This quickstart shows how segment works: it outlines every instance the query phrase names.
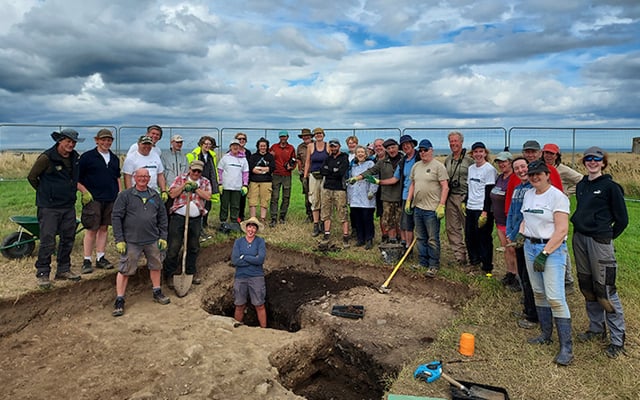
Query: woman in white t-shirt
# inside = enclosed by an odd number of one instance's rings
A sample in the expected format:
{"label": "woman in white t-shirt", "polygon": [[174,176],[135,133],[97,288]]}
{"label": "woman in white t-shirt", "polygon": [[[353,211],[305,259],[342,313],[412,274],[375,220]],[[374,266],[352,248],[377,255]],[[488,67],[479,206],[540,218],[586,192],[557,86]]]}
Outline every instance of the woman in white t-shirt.
{"label": "woman in white t-shirt", "polygon": [[573,361],[571,330],[571,317],[566,299],[564,282],[567,254],[566,240],[568,231],[568,219],[570,211],[570,204],[566,194],[551,185],[549,178],[549,169],[543,160],[537,160],[530,163],[528,167],[529,180],[533,187],[525,193],[521,210],[523,218],[516,242],[524,242],[525,257],[542,334],[527,341],[532,344],[550,344],[554,319],[560,343],[560,351],[553,361],[560,365],[568,365]]}
{"label": "woman in white t-shirt", "polygon": [[497,171],[488,161],[489,152],[483,142],[477,142],[472,145],[472,157],[475,163],[469,166],[467,179],[468,189],[466,204],[465,239],[469,261],[472,266],[480,266],[483,272],[490,273],[493,269],[493,246],[492,231],[494,220],[491,210],[491,202],[490,193],[495,184],[497,176]]}

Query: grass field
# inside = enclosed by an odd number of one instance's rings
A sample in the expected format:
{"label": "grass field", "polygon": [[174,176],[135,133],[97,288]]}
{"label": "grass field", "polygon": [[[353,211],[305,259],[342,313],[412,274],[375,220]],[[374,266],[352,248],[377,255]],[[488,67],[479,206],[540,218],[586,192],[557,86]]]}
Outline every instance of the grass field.
{"label": "grass field", "polygon": [[[518,328],[511,311],[520,310],[519,295],[504,290],[496,279],[470,276],[446,267],[449,251],[443,236],[443,267],[440,279],[449,279],[467,283],[477,288],[478,295],[467,304],[453,323],[441,332],[436,341],[413,359],[407,361],[406,367],[394,381],[389,383],[390,392],[400,394],[448,397],[446,383],[442,381],[429,384],[413,380],[412,373],[416,366],[437,359],[445,361],[445,371],[459,379],[508,388],[511,399],[640,399],[640,385],[637,378],[640,371],[640,270],[635,266],[640,257],[637,238],[640,233],[640,202],[629,201],[630,226],[615,243],[619,266],[618,289],[624,307],[627,326],[627,354],[615,360],[607,359],[600,343],[574,344],[575,362],[564,369],[551,362],[557,350],[557,340],[552,346],[530,346],[525,340],[538,332]],[[18,179],[0,181],[0,236],[3,237],[18,228],[7,219],[12,215],[35,215],[35,193],[24,178],[33,160],[12,155],[11,163],[0,160],[0,177]],[[271,245],[306,252],[315,244],[310,235],[311,225],[304,222],[304,210],[299,182],[296,175],[293,180],[294,184],[289,222],[284,229],[278,229],[279,234],[265,232],[264,236]],[[12,261],[2,258],[0,266],[5,273],[0,290],[1,297],[17,297],[29,290],[35,290],[33,258]],[[625,154],[613,159],[610,170],[616,180],[623,184],[627,195],[638,194],[639,181],[638,156]],[[588,327],[582,294],[576,293],[568,297],[573,319],[574,335]],[[375,251],[367,252],[360,248],[352,248],[334,254],[336,260],[345,259],[381,265],[380,255]],[[459,336],[463,331],[475,334],[476,350],[474,357],[466,358],[457,353]],[[500,253],[496,253],[496,278],[500,278],[504,270],[500,258]],[[81,240],[76,240],[73,260],[81,260]],[[226,237],[218,235],[206,245],[214,245]],[[213,221],[217,221],[215,208]],[[422,310],[415,310],[417,316]],[[109,252],[115,254],[111,247]]]}

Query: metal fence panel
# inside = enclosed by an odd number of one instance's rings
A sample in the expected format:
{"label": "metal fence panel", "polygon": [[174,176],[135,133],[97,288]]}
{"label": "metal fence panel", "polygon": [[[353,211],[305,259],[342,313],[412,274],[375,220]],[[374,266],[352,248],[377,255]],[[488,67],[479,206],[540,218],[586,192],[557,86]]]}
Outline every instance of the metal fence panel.
{"label": "metal fence panel", "polygon": [[66,128],[72,128],[79,132],[79,138],[84,139],[84,142],[78,142],[75,149],[80,153],[95,147],[95,143],[94,138],[99,130],[105,128],[111,130],[116,137],[117,127],[110,125],[64,125],[42,124],[0,124],[0,151],[30,152],[43,151],[51,147],[54,143],[50,135],[55,131],[59,131]]}
{"label": "metal fence panel", "polygon": [[[171,136],[178,134],[182,136],[184,140],[182,151],[186,153],[191,151],[198,146],[198,140],[205,135],[213,137],[219,145],[221,138],[219,129],[215,127],[201,127],[179,126],[161,126],[163,131],[163,135],[160,141],[158,142],[162,149],[168,149]],[[117,154],[126,154],[133,143],[137,143],[138,138],[146,133],[147,126],[122,126],[118,128],[118,135],[117,142],[112,146],[118,150],[111,149]]]}
{"label": "metal fence panel", "polygon": [[434,147],[434,153],[437,155],[444,155],[450,153],[448,138],[448,134],[453,131],[462,132],[464,139],[463,146],[470,150],[472,144],[479,141],[483,142],[487,148],[494,154],[498,153],[505,148],[507,141],[507,132],[505,128],[499,127],[473,127],[461,128],[405,128],[401,133],[410,135],[419,142],[423,139],[429,139]]}

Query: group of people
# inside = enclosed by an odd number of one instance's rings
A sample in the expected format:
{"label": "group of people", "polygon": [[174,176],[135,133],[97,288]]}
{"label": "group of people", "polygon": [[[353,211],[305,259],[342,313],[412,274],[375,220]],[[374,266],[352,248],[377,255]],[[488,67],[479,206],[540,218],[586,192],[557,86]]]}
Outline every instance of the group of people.
{"label": "group of people", "polygon": [[[194,151],[182,155],[183,137],[174,134],[168,151],[162,152],[157,145],[162,136],[162,128],[152,124],[129,150],[121,169],[118,157],[110,150],[114,135],[104,128],[95,135],[96,148],[79,155],[74,149],[80,135],[72,128],[51,134],[55,144],[38,157],[27,177],[36,191],[41,242],[35,269],[39,286],[50,287],[51,260],[58,234],[56,279],[79,280],[81,276],[72,272],[70,256],[76,231],[75,202],[79,190],[83,207],[81,221],[86,229],[82,273],[92,273],[94,248],[96,268],[114,268],[105,257],[108,228],[112,224],[119,259],[113,316],[123,315],[127,278],[136,272],[139,257],[144,253],[150,273],[154,300],[165,305],[171,301],[160,289],[163,275],[170,288],[173,276],[182,272],[178,258],[187,231],[185,271],[197,285],[196,265],[201,235],[213,202],[220,202],[220,221],[238,221],[246,236],[235,241],[232,260],[236,268],[236,319],[241,322],[248,295],[256,309],[261,327],[266,325],[263,261],[265,256],[264,240],[255,235],[264,228],[269,206],[270,226],[285,222],[290,198],[292,170],[299,169],[308,219],[314,223],[312,235],[329,241],[334,210],[341,225],[344,245],[349,243],[350,228],[360,247],[372,248],[375,216],[380,216],[381,241],[396,242],[409,249],[416,238],[419,264],[429,278],[436,276],[440,267],[440,222],[444,217],[446,234],[455,262],[464,268],[490,273],[493,269],[493,225],[504,251],[506,270],[504,284],[523,293],[524,311],[519,325],[528,329],[540,325],[541,335],[529,340],[533,343],[551,343],[552,325],[556,325],[561,348],[554,361],[562,366],[572,362],[571,317],[565,296],[572,283],[569,252],[566,244],[570,211],[568,195],[576,194],[576,210],[570,221],[574,224],[573,248],[580,290],[585,297],[590,326],[577,338],[584,341],[605,337],[607,327],[611,335],[607,354],[615,358],[624,348],[625,327],[623,311],[615,286],[617,266],[612,243],[629,223],[622,188],[603,172],[608,163],[608,154],[596,146],[586,150],[581,161],[588,173],[585,177],[561,163],[560,147],[550,142],[543,147],[533,139],[524,143],[520,158],[505,150],[495,156],[498,171],[490,161],[488,149],[482,141],[473,143],[467,155],[463,134],[454,130],[447,135],[451,152],[443,163],[435,159],[431,140],[402,135],[399,139],[377,139],[365,148],[354,135],[345,140],[349,151],[343,152],[338,138],[326,142],[323,128],[303,129],[298,136],[303,140],[296,150],[288,141],[288,131],[279,131],[278,142],[270,146],[265,137],[257,140],[255,154],[246,148],[247,136],[240,131],[229,144],[229,151],[217,159],[215,138],[203,135]],[[242,200],[248,198],[250,217],[245,220]]]}

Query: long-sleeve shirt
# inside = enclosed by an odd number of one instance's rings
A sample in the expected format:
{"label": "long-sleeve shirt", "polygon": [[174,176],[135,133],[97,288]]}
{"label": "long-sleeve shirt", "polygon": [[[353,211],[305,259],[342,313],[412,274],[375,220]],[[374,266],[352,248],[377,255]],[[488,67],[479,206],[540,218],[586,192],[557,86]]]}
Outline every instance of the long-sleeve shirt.
{"label": "long-sleeve shirt", "polygon": [[150,188],[145,191],[138,191],[135,186],[119,193],[114,204],[112,215],[112,224],[113,232],[116,243],[121,242],[133,243],[140,245],[146,245],[162,239],[166,240],[168,232],[168,219],[166,209],[158,192]]}
{"label": "long-sleeve shirt", "polygon": [[325,177],[323,185],[323,189],[334,190],[346,190],[345,180],[349,166],[348,154],[341,152],[334,157],[333,154],[326,158],[320,170],[321,175]]}
{"label": "long-sleeve shirt", "polygon": [[[358,181],[354,184],[347,186],[348,204],[349,202],[350,207],[363,208],[375,208],[376,204],[375,194],[378,189],[378,185],[369,182],[363,179]],[[366,160],[361,163],[357,163],[355,160],[350,163],[351,166],[350,171],[350,177],[356,177],[374,165],[374,162],[370,160]],[[370,200],[369,198],[369,194],[374,194]]]}
{"label": "long-sleeve shirt", "polygon": [[248,185],[249,169],[247,160],[243,153],[239,152],[237,156],[234,156],[231,152],[227,152],[221,159],[218,164],[218,170],[219,184],[221,184],[225,190],[232,190],[239,191],[244,186]]}
{"label": "long-sleeve shirt", "polygon": [[264,276],[263,264],[266,257],[266,245],[263,238],[256,236],[250,244],[244,236],[235,240],[232,251],[231,262],[236,268],[235,278],[243,278]]}
{"label": "long-sleeve shirt", "polygon": [[523,215],[521,211],[524,195],[532,186],[529,181],[521,182],[521,184],[516,186],[513,191],[513,195],[511,199],[506,221],[506,235],[511,241],[515,241],[516,236],[519,231],[520,225],[523,219]]}
{"label": "long-sleeve shirt", "polygon": [[590,237],[602,239],[616,239],[628,225],[629,220],[622,187],[611,179],[611,175],[606,174],[590,181],[586,175],[576,186],[576,198],[577,202],[576,209],[571,219],[575,231]]}

